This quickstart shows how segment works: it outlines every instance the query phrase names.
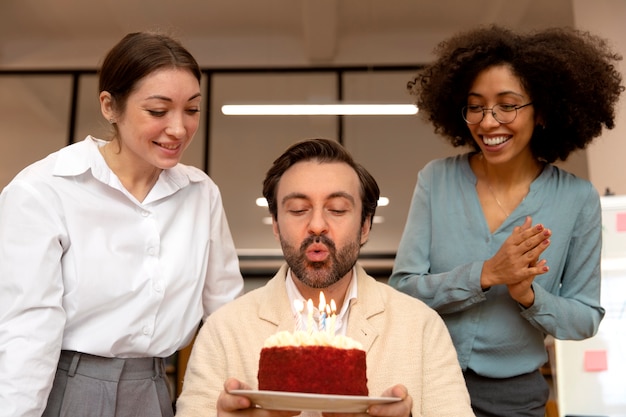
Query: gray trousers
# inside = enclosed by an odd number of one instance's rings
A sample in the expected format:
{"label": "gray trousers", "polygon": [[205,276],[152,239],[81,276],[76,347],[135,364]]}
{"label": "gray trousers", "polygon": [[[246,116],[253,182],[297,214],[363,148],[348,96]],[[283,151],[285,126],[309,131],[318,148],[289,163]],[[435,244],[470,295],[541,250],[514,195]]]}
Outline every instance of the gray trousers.
{"label": "gray trousers", "polygon": [[527,374],[501,379],[484,377],[468,369],[464,374],[474,412],[477,417],[545,417],[545,407],[549,397],[549,387],[544,377],[539,370]]}
{"label": "gray trousers", "polygon": [[172,401],[167,387],[164,360],[160,358],[135,358],[131,359],[107,358],[69,351],[62,351],[53,385],[43,417],[173,417]]}

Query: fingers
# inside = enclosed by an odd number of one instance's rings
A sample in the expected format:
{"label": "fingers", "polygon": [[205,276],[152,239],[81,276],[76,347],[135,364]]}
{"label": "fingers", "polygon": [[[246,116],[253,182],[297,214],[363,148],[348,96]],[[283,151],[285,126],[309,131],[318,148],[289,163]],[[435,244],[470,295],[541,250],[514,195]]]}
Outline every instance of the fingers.
{"label": "fingers", "polygon": [[246,384],[245,383],[234,378],[228,378],[224,383],[224,390],[228,392],[232,390],[243,389],[250,389],[250,387]]}
{"label": "fingers", "polygon": [[503,247],[509,242],[514,246],[506,249],[514,263],[518,256],[523,265],[534,266],[541,254],[550,244],[551,230],[546,228],[542,224],[532,225],[530,216],[527,216],[522,226],[517,226]]}
{"label": "fingers", "polygon": [[400,401],[383,404],[379,404],[370,406],[367,412],[370,416],[385,417],[405,417],[410,416],[413,402],[412,397],[408,394],[408,390],[404,385],[398,384],[384,391],[382,395],[384,397],[393,397],[400,398]]}
{"label": "fingers", "polygon": [[514,275],[521,279],[545,273],[549,270],[546,259],[540,261],[540,257],[544,251],[548,248],[551,242],[550,241],[551,231],[547,229],[542,228],[540,232],[530,237],[520,245],[519,255],[512,255],[517,257],[518,260],[513,259],[512,263],[518,266],[518,274]]}
{"label": "fingers", "polygon": [[526,216],[524,223],[520,226],[515,226],[513,230],[513,234],[518,234],[524,231],[529,230],[532,226],[532,219],[530,216]]}
{"label": "fingers", "polygon": [[221,392],[218,398],[217,403],[218,414],[223,415],[227,413],[252,407],[253,405],[251,401],[247,397],[239,395],[230,394],[230,391],[240,389],[249,389],[248,385],[234,378],[228,378],[224,384],[224,391]]}
{"label": "fingers", "polygon": [[244,396],[232,394],[232,390],[248,390],[252,388],[245,383],[234,378],[228,378],[224,384],[224,390],[220,394],[217,401],[217,413],[218,417],[290,417],[295,416],[301,413],[300,411],[291,411],[263,409],[256,406],[251,400]]}
{"label": "fingers", "polygon": [[535,265],[539,258],[542,253],[548,248],[550,244],[550,240],[546,238],[547,239],[533,239],[533,242],[529,243],[527,251],[523,253],[522,258],[526,260],[527,265],[531,266]]}
{"label": "fingers", "polygon": [[530,250],[544,240],[549,238],[552,233],[550,229],[546,228],[541,224],[537,224],[537,225],[523,229],[523,227],[517,227],[511,235],[512,243],[523,249]]}
{"label": "fingers", "polygon": [[493,257],[484,262],[480,280],[481,287],[485,289],[495,285],[504,284],[508,285],[517,283],[530,278],[534,279],[536,275],[547,273],[549,269],[545,261],[541,262],[540,258],[542,254],[550,245],[551,230],[546,228],[541,224],[532,225],[532,218],[528,215],[522,225],[516,227]]}

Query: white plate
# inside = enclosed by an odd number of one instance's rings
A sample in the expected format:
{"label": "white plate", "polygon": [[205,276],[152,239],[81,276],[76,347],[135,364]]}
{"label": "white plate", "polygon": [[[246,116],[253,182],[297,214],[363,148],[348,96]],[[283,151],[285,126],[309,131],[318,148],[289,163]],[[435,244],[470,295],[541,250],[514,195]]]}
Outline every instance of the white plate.
{"label": "white plate", "polygon": [[370,405],[394,402],[401,399],[397,397],[377,397],[342,395],[332,395],[288,392],[270,391],[240,390],[231,390],[230,393],[244,396],[263,408],[278,410],[307,411],[340,412],[365,412]]}

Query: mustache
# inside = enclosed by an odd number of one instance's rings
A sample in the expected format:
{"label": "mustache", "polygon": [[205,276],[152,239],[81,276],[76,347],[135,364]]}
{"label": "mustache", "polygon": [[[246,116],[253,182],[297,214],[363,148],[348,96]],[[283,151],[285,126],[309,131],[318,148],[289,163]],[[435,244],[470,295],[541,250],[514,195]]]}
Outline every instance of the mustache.
{"label": "mustache", "polygon": [[331,239],[324,235],[312,235],[303,240],[301,245],[300,250],[304,252],[308,246],[314,243],[321,243],[327,246],[331,252],[335,253],[335,244]]}

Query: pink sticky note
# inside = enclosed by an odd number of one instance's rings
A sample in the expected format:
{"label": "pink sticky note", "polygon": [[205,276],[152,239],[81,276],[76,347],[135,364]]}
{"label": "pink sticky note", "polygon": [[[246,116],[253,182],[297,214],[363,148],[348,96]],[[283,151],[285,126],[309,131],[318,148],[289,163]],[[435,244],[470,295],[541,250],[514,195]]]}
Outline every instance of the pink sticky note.
{"label": "pink sticky note", "polygon": [[621,212],[616,214],[616,230],[619,232],[626,232],[626,212]]}
{"label": "pink sticky note", "polygon": [[586,372],[593,372],[604,371],[608,369],[607,362],[607,354],[606,350],[590,350],[584,352],[584,368]]}

